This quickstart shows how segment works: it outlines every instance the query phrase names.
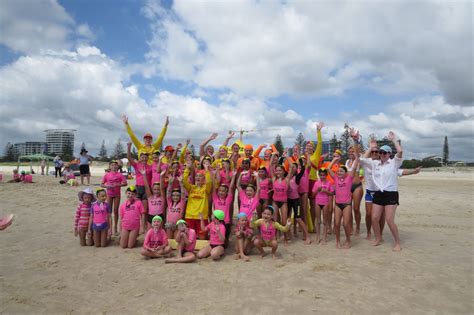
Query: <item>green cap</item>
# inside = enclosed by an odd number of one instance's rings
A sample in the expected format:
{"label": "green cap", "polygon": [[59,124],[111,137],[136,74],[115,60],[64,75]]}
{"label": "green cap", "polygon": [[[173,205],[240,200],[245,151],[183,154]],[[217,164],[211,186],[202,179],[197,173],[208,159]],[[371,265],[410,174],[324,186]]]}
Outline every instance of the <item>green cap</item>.
{"label": "green cap", "polygon": [[162,218],[158,215],[157,215],[153,217],[152,222],[158,221],[162,222]]}
{"label": "green cap", "polygon": [[187,225],[187,222],[185,220],[181,219],[176,222],[176,226],[180,225],[178,224],[183,224]]}
{"label": "green cap", "polygon": [[214,217],[219,220],[222,221],[223,221],[225,217],[225,213],[221,210],[215,210],[213,213]]}

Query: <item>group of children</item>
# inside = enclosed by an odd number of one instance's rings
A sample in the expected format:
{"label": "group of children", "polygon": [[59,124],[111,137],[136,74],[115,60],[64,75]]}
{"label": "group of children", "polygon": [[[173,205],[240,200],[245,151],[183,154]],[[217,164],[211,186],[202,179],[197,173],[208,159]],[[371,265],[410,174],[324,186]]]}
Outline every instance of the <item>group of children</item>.
{"label": "group of children", "polygon": [[[279,237],[286,243],[297,235],[299,226],[306,244],[317,243],[326,244],[330,233],[335,233],[337,248],[351,248],[351,235],[358,235],[360,225],[360,197],[355,205],[354,192],[360,188],[358,132],[353,132],[354,145],[350,149],[349,159],[344,166],[340,164],[342,152],[335,151],[329,165],[323,163],[321,130],[324,123],[317,124],[317,147],[310,140],[304,149],[304,154],[299,146],[295,145],[290,156],[286,150],[281,156],[274,146],[265,150],[262,158],[260,154],[266,145],[260,146],[254,153],[252,145],[245,145],[242,155],[240,145],[236,142],[229,148],[228,143],[233,136],[231,132],[217,152],[208,143],[216,138],[217,134],[213,134],[200,145],[200,159],[195,159],[187,148],[190,142],[176,147],[166,146],[162,153],[158,150],[166,133],[168,118],[157,142],[153,143],[151,134],[145,134],[143,143],[139,142],[129,125],[127,116],[122,116],[127,131],[138,150],[138,161],[131,156],[132,142],[127,145],[128,158],[135,171],[136,183],[126,188],[125,201],[121,203],[121,187],[128,185],[126,179],[118,170],[118,161],[110,161],[110,168],[96,193],[86,189],[79,193],[80,204],[76,212],[74,231],[79,236],[81,245],[106,246],[112,235],[120,235],[120,247],[133,248],[141,231],[145,234],[141,255],[152,258],[165,257],[167,263],[190,262],[198,258],[212,257],[215,261],[223,256],[232,234],[235,238],[235,258],[247,261],[254,246],[261,255],[265,255],[264,247],[270,247],[275,258]],[[353,205],[359,212],[356,216],[356,232],[353,231]],[[341,223],[344,229],[346,239],[342,245],[340,234]],[[316,234],[316,239],[312,241],[308,229],[308,225]],[[176,256],[172,257],[172,247],[176,249]],[[293,221],[295,226],[292,233],[290,228]]]}

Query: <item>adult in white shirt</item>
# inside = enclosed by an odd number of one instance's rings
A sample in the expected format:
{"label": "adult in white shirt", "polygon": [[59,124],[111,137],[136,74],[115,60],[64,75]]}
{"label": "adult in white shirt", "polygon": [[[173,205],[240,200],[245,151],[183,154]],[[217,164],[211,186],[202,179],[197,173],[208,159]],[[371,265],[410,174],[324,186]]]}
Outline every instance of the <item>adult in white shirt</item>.
{"label": "adult in white shirt", "polygon": [[[375,246],[381,244],[382,240],[380,221],[382,215],[385,211],[385,220],[391,231],[395,242],[394,251],[401,251],[400,240],[397,226],[394,221],[396,209],[399,203],[398,188],[398,171],[403,161],[402,157],[403,151],[394,133],[390,131],[387,138],[392,141],[397,151],[397,153],[393,159],[390,157],[392,150],[389,146],[385,145],[378,150],[379,154],[379,160],[375,160],[368,158],[360,158],[360,166],[371,170],[371,180],[374,185],[372,212],[372,226],[375,236],[375,240],[371,244]],[[369,149],[371,151],[376,149],[376,142],[371,142]]]}

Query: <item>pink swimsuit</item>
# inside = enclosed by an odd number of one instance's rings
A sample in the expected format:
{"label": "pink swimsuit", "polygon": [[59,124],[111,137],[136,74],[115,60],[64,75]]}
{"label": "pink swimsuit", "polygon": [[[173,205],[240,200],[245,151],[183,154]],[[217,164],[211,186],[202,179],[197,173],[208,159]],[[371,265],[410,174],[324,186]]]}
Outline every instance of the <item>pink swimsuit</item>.
{"label": "pink swimsuit", "polygon": [[283,179],[276,179],[273,185],[274,194],[273,195],[273,200],[277,202],[287,202],[288,196],[287,197],[288,186],[285,180]]}
{"label": "pink swimsuit", "polygon": [[247,217],[248,218],[252,218],[253,214],[256,210],[259,200],[256,195],[255,197],[249,198],[246,194],[244,190],[241,190],[239,194],[240,204],[240,211],[238,212],[242,212],[246,213]]}
{"label": "pink swimsuit", "polygon": [[260,182],[260,193],[259,198],[269,200],[270,198],[270,190],[272,189],[272,185],[270,179],[268,178],[266,178]]}
{"label": "pink swimsuit", "polygon": [[221,199],[218,195],[216,191],[217,190],[213,190],[212,200],[213,200],[214,209],[216,210],[220,210],[224,211],[225,215],[225,217],[224,221],[227,225],[231,221],[230,214],[230,207],[233,201],[233,195],[232,193],[228,193],[227,197],[225,199]]}
{"label": "pink swimsuit", "polygon": [[276,230],[273,225],[273,222],[270,222],[269,226],[267,227],[265,222],[261,222],[263,223],[260,226],[260,232],[262,239],[267,241],[272,240],[274,240],[276,237]]}

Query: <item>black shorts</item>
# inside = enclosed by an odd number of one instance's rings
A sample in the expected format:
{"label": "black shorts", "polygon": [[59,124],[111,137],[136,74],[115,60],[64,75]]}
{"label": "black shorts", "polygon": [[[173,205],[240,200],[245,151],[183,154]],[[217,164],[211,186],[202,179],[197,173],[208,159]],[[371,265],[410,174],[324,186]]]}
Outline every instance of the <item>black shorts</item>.
{"label": "black shorts", "polygon": [[224,247],[224,244],[210,244],[210,247],[213,248],[220,246]]}
{"label": "black shorts", "polygon": [[90,175],[90,170],[89,165],[85,164],[84,165],[80,165],[79,167],[80,175]]}
{"label": "black shorts", "polygon": [[282,206],[285,202],[281,201],[274,201],[278,208],[281,208]]}
{"label": "black shorts", "polygon": [[225,234],[225,238],[228,242],[230,234],[231,230],[231,225],[232,227],[231,223],[226,223],[225,226],[226,230]]}
{"label": "black shorts", "polygon": [[398,191],[376,191],[373,196],[373,204],[382,205],[380,206],[393,205],[399,205],[399,195]]}
{"label": "black shorts", "polygon": [[147,200],[145,187],[143,186],[136,186],[136,194],[138,199],[141,200]]}
{"label": "black shorts", "polygon": [[354,193],[354,192],[358,187],[362,187],[362,183],[358,183],[356,184],[352,184],[351,188],[351,192]]}
{"label": "black shorts", "polygon": [[301,208],[299,205],[299,199],[288,199],[287,204],[288,202],[288,217],[291,217],[291,212],[293,211],[295,220],[296,219],[299,218],[301,218]]}

